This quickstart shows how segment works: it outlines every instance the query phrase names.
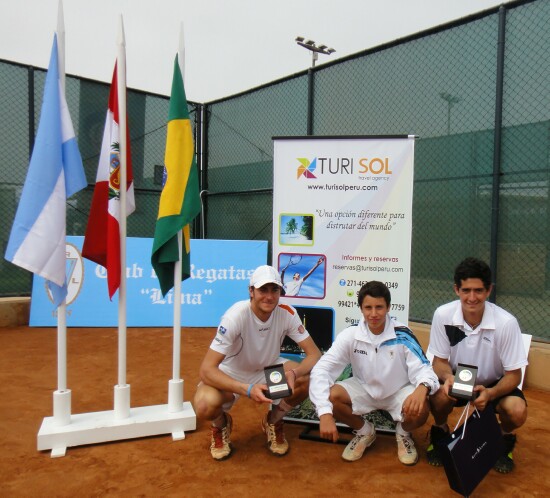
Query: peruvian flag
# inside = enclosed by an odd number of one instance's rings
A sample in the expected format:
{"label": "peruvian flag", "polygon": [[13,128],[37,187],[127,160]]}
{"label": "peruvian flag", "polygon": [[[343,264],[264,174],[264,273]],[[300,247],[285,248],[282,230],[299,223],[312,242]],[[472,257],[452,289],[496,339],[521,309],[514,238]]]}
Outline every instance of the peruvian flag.
{"label": "peruvian flag", "polygon": [[[109,294],[110,299],[120,286],[121,269],[120,238],[119,226],[120,214],[120,168],[119,125],[120,121],[117,91],[117,65],[115,64],[112,83],[109,96],[109,102],[94,192],[82,252],[84,257],[106,268]],[[133,176],[132,171],[129,134],[127,126],[127,155],[126,159],[127,171],[127,184],[126,207],[127,215],[131,214],[135,209]]]}

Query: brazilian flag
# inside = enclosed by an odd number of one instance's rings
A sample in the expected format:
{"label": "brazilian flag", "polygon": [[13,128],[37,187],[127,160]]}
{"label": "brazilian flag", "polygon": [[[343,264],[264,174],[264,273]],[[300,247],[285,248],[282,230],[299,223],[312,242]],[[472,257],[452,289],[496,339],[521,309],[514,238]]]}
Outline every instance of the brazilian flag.
{"label": "brazilian flag", "polygon": [[197,167],[195,157],[193,136],[181,71],[176,56],[175,60],[169,110],[165,156],[166,179],[160,198],[158,215],[155,230],[151,261],[158,278],[163,296],[174,286],[174,267],[179,258],[178,232],[183,230],[182,245],[182,281],[190,276],[190,224],[199,213],[201,209]]}

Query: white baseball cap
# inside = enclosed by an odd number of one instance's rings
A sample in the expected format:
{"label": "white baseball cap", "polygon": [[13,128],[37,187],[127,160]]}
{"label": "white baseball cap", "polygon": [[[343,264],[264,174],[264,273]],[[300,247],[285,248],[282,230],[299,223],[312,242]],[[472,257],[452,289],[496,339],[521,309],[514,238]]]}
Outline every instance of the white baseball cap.
{"label": "white baseball cap", "polygon": [[274,267],[267,265],[257,267],[250,279],[250,286],[257,288],[259,288],[266,284],[271,283],[275,284],[279,286],[283,289],[283,285],[280,276],[278,272]]}

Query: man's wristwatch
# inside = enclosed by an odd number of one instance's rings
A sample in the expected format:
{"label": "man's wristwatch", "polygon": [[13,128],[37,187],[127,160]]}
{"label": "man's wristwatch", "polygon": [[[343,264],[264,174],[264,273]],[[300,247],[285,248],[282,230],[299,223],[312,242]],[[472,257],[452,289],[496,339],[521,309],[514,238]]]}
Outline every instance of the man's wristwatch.
{"label": "man's wristwatch", "polygon": [[426,387],[427,389],[427,395],[429,395],[431,391],[431,388],[429,383],[427,382],[421,382],[420,385],[422,385]]}

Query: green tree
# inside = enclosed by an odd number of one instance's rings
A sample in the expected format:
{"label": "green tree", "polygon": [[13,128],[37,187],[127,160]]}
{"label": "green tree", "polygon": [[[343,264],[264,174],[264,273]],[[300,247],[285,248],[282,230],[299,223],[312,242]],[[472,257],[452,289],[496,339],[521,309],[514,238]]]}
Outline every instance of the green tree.
{"label": "green tree", "polygon": [[291,218],[287,223],[285,229],[286,230],[285,233],[288,234],[293,234],[297,231],[298,227],[295,218]]}
{"label": "green tree", "polygon": [[313,239],[313,228],[312,219],[314,219],[310,216],[304,216],[302,217],[303,225],[300,231],[301,235],[303,235],[306,239],[311,240]]}

